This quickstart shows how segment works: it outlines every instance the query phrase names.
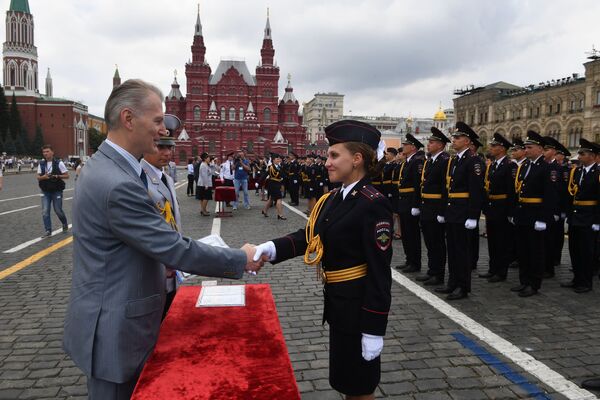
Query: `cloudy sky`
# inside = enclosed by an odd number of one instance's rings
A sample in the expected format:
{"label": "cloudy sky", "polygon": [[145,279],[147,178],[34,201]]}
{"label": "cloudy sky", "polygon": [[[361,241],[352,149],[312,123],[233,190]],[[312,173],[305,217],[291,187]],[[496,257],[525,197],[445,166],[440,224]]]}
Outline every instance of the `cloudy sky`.
{"label": "cloudy sky", "polygon": [[[379,115],[432,117],[440,101],[444,108],[452,106],[453,89],[470,84],[486,84],[501,80],[523,86],[583,72],[586,53],[595,45],[600,48],[600,0],[561,1],[535,0],[275,0],[202,0],[200,10],[208,61],[214,72],[221,58],[244,58],[252,73],[259,61],[267,6],[270,10],[273,41],[281,74],[280,97],[286,84],[286,74],[291,73],[295,95],[301,103],[309,101],[316,92],[334,91],[344,94],[344,112],[356,115]],[[116,63],[122,78],[141,78],[155,83],[167,94],[176,68],[181,85],[185,88],[184,64],[191,57],[190,46],[192,42],[198,2],[194,0],[113,0],[91,1],[61,0],[28,0],[35,23],[42,92],[47,68],[51,68],[55,95],[83,101],[92,113],[102,116],[104,103],[110,92]],[[7,10],[11,0],[1,0]]]}

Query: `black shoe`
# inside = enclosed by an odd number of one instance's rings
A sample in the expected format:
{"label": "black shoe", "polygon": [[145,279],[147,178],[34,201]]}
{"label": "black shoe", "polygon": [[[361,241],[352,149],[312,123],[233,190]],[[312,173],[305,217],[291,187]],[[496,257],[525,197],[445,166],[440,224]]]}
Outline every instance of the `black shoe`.
{"label": "black shoe", "polygon": [[424,282],[425,287],[426,286],[438,286],[443,284],[444,283],[444,279],[437,276],[432,276],[431,278]]}
{"label": "black shoe", "polygon": [[526,289],[529,286],[523,285],[522,284],[511,288],[510,291],[515,292],[520,292]]}
{"label": "black shoe", "polygon": [[458,287],[460,288],[457,288],[445,298],[448,300],[457,300],[461,299],[466,298],[468,297],[468,293],[465,289]]}
{"label": "black shoe", "polygon": [[67,226],[69,225],[65,224],[63,225],[62,226],[62,230],[63,234],[64,232],[68,232],[69,227]]}
{"label": "black shoe", "polygon": [[277,215],[277,219],[280,220],[287,220],[287,218],[279,215]]}
{"label": "black shoe", "polygon": [[423,282],[428,280],[432,277],[424,273],[424,275],[420,275],[415,278],[417,280],[415,281]]}
{"label": "black shoe", "polygon": [[586,293],[592,291],[592,289],[591,287],[587,287],[582,286],[578,287],[574,287],[573,291],[580,294],[582,293]]}
{"label": "black shoe", "polygon": [[545,279],[547,279],[554,278],[555,274],[554,272],[544,272],[543,277]]}
{"label": "black shoe", "polygon": [[574,282],[570,281],[571,282],[565,282],[560,284],[560,287],[563,288],[575,288],[575,286]]}
{"label": "black shoe", "polygon": [[406,268],[409,268],[410,266],[409,264],[405,263],[400,265],[399,265],[395,267],[398,270],[402,270]]}
{"label": "black shoe", "polygon": [[514,260],[516,261],[512,261],[509,265],[509,268],[519,268],[519,266],[518,261]]}
{"label": "black shoe", "polygon": [[581,386],[582,388],[592,390],[600,390],[600,378],[590,378],[592,379],[587,379],[583,381],[582,380]]}
{"label": "black shoe", "polygon": [[402,270],[402,272],[409,273],[419,272],[421,269],[422,268],[412,265],[414,266],[411,266]]}
{"label": "black shoe", "polygon": [[481,278],[490,278],[494,275],[492,273],[488,272],[485,273],[477,275]]}
{"label": "black shoe", "polygon": [[451,293],[456,289],[446,286],[442,287],[439,287],[434,289],[435,292],[443,294],[449,294]]}
{"label": "black shoe", "polygon": [[539,291],[535,289],[530,286],[527,286],[524,290],[520,291],[518,295],[521,297],[530,297],[537,294],[538,292]]}
{"label": "black shoe", "polygon": [[264,217],[268,217],[268,214],[263,210],[261,210],[261,212]]}
{"label": "black shoe", "polygon": [[50,236],[52,236],[52,232],[50,231],[46,231],[42,236],[42,238],[52,237]]}

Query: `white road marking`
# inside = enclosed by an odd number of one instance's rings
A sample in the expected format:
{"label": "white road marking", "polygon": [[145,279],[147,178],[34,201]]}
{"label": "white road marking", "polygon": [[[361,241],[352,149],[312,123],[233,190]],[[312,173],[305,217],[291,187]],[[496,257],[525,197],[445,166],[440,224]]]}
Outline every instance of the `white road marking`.
{"label": "white road marking", "polygon": [[307,215],[305,213],[290,205],[287,202],[283,201],[282,200],[282,204],[296,214],[306,219],[308,219]]}
{"label": "white road marking", "polygon": [[[34,239],[33,239],[23,243],[10,249],[4,251],[3,253],[13,253],[21,250],[25,248],[41,241],[45,239],[46,238],[39,237]],[[60,228],[52,232],[52,236],[54,236],[62,232],[62,228]],[[69,229],[72,228],[72,224],[69,224]]]}
{"label": "white road marking", "polygon": [[[392,268],[392,278],[399,284],[459,325],[464,329],[520,367],[526,372],[536,377],[543,383],[569,399],[576,400],[587,400],[598,399],[594,394],[582,388],[550,368],[530,355],[522,351],[516,346],[477,322],[427,290],[418,285]],[[306,215],[294,207],[284,203],[286,207],[304,218],[308,219]]]}
{"label": "white road marking", "polygon": [[[221,218],[214,217],[211,231],[211,235],[216,235],[220,236],[221,226]],[[216,202],[215,211],[215,216],[219,209],[219,204],[220,203]]]}
{"label": "white road marking", "polygon": [[[30,195],[19,197],[4,199],[0,200],[0,202],[4,202],[8,201],[17,200],[34,197],[42,197],[42,194],[37,194],[33,195]],[[70,189],[66,189],[63,191],[71,191],[74,189],[72,188],[68,188]]]}
{"label": "white road marking", "polygon": [[[13,210],[0,213],[0,216],[13,213],[30,209],[40,207],[40,205],[33,205],[35,206],[31,206]],[[70,200],[74,197],[67,197],[69,198],[64,198],[65,202],[67,200]]]}

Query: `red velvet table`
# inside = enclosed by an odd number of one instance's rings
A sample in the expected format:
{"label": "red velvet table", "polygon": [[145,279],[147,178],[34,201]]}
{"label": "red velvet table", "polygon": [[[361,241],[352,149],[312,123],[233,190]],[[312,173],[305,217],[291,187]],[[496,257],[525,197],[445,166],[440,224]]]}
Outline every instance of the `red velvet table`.
{"label": "red velvet table", "polygon": [[226,186],[217,186],[215,189],[215,200],[218,204],[218,210],[215,216],[222,217],[228,217],[232,216],[232,212],[226,211],[226,203],[232,202],[236,201],[235,188]]}
{"label": "red velvet table", "polygon": [[262,399],[299,400],[300,396],[278,318],[269,284],[246,285],[246,307],[216,307],[196,308],[195,304],[201,287],[183,287],[179,289],[167,316],[162,325],[157,345],[144,368],[133,395],[132,400],[165,400],[184,399],[203,400]]}

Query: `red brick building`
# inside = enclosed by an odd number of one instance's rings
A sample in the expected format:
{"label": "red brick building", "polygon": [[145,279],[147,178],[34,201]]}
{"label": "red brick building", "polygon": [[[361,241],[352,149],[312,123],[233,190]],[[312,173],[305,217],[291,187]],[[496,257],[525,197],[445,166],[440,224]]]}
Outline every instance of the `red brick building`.
{"label": "red brick building", "polygon": [[88,154],[87,124],[88,114],[87,106],[74,101],[53,96],[52,79],[48,68],[46,80],[46,95],[40,93],[38,83],[38,68],[37,49],[34,43],[34,26],[33,17],[30,11],[28,0],[12,0],[6,15],[6,40],[3,46],[3,85],[8,103],[15,94],[22,123],[31,141],[35,135],[36,126],[41,126],[45,142],[53,145],[56,156],[64,158],[71,156],[81,157]]}
{"label": "red brick building", "polygon": [[198,13],[193,42],[191,47],[192,59],[185,66],[187,98],[181,92],[176,77],[165,100],[167,112],[177,115],[183,121],[183,129],[178,133],[177,155],[180,162],[186,162],[187,158],[204,152],[221,157],[230,152],[241,148],[259,155],[266,154],[271,151],[286,154],[292,151],[298,154],[304,154],[305,130],[298,112],[299,104],[294,96],[289,74],[288,83],[283,98],[279,101],[278,92],[279,69],[274,60],[275,51],[273,45],[269,17],[267,19],[261,51],[261,60],[253,76],[243,60],[222,60],[214,73],[205,59],[206,48],[204,42],[199,14]]}

